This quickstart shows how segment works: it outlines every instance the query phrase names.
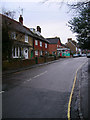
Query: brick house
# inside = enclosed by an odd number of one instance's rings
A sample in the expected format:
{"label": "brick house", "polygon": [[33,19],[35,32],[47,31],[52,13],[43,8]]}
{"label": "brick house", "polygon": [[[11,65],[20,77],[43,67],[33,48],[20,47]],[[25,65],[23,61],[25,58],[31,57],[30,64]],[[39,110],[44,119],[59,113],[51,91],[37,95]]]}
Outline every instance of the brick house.
{"label": "brick house", "polygon": [[60,38],[59,37],[56,37],[52,38],[46,38],[49,42],[49,54],[56,55],[58,54],[58,50],[56,49],[60,48],[61,44]]}
{"label": "brick house", "polygon": [[49,49],[48,43],[49,43],[41,34],[41,30],[40,26],[37,26],[37,30],[36,30],[33,28],[29,29],[33,32],[34,37],[33,42],[34,53],[34,57],[38,57],[47,55],[48,53],[48,47]]}
{"label": "brick house", "polygon": [[[0,17],[2,17],[2,28],[4,28],[6,30],[8,27],[8,33],[9,39],[13,42],[12,47],[11,54],[12,52],[11,58],[17,58],[28,59],[32,58],[32,55],[31,54],[33,50],[33,35],[30,31],[30,29],[23,25],[23,18],[20,14],[19,21],[19,22],[16,21],[4,15],[0,14]],[[6,41],[2,38],[3,43],[6,42],[8,41]],[[3,52],[2,57],[5,57],[4,53]],[[1,45],[5,47],[4,48],[8,46],[4,46],[4,44]],[[3,34],[3,31],[2,32]]]}
{"label": "brick house", "polygon": [[68,38],[68,40],[66,44],[66,45],[70,50],[72,54],[79,54],[77,53],[81,54],[81,50],[78,46],[76,42],[77,41],[72,40],[72,38]]}

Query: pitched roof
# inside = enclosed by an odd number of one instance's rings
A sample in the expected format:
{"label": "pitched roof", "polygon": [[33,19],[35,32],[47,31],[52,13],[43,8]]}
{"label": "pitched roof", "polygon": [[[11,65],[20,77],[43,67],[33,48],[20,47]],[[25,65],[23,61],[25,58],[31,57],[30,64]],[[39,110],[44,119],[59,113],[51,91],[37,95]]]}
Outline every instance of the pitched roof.
{"label": "pitched roof", "polygon": [[[57,44],[60,39],[59,37],[54,37],[56,38],[47,38],[45,39],[49,41],[49,44]],[[60,42],[61,42],[61,41],[60,40]]]}
{"label": "pitched roof", "polygon": [[5,23],[7,23],[8,28],[12,30],[15,30],[24,34],[26,34],[36,39],[47,42],[49,42],[42,36],[32,32],[29,28],[23,25],[19,22],[17,22],[17,21],[10,18],[4,15],[0,14],[0,17],[2,17],[2,22],[5,26]]}

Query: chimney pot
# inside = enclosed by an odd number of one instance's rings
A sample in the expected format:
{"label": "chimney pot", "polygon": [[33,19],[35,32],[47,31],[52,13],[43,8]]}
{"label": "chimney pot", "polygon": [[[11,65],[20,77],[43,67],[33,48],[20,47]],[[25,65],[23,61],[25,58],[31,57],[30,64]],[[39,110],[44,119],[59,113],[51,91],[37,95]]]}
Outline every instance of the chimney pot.
{"label": "chimney pot", "polygon": [[23,19],[22,15],[20,15],[19,20],[20,23],[23,24]]}
{"label": "chimney pot", "polygon": [[37,31],[41,33],[41,29],[40,26],[37,26]]}

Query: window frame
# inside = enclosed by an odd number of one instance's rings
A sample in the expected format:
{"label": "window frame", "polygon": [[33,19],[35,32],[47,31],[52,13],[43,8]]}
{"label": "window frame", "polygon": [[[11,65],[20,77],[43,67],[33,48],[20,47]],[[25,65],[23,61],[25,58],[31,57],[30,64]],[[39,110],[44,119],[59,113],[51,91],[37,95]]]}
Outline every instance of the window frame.
{"label": "window frame", "polygon": [[42,41],[40,41],[40,47],[42,47]]}
{"label": "window frame", "polygon": [[28,35],[25,35],[25,42],[28,43]]}
{"label": "window frame", "polygon": [[45,43],[45,48],[47,48],[47,43]]}
{"label": "window frame", "polygon": [[35,45],[38,45],[38,40],[35,40]]}
{"label": "window frame", "polygon": [[16,32],[11,32],[11,39],[15,39],[16,41]]}
{"label": "window frame", "polygon": [[35,55],[38,56],[38,50],[35,50]]}

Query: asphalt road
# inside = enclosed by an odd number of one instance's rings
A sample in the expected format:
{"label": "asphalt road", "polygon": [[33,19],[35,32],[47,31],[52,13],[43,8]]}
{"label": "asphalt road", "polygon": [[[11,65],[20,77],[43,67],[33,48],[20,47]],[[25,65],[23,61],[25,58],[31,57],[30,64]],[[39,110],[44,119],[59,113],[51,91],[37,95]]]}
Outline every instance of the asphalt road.
{"label": "asphalt road", "polygon": [[82,58],[72,58],[61,60],[60,60],[57,62],[31,69],[15,73],[8,76],[4,76],[3,78],[3,82],[6,83],[7,83],[7,89],[2,94],[2,114],[3,118],[67,118],[67,114],[69,98],[71,91],[75,74],[76,71],[78,67],[86,61],[89,60],[85,57],[80,57]]}

